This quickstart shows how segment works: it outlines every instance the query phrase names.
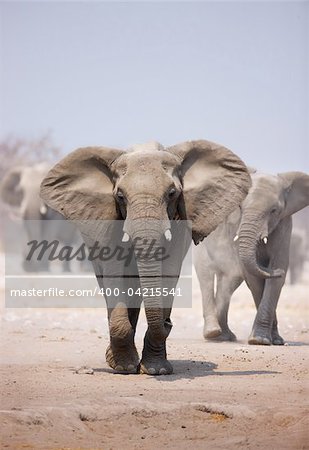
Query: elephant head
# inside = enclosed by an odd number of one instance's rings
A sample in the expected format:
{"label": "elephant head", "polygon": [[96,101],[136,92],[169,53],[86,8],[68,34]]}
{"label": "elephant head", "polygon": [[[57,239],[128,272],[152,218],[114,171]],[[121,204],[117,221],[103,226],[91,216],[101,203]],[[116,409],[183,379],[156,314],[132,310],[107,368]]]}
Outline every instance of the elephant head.
{"label": "elephant head", "polygon": [[262,265],[258,260],[257,256],[260,246],[267,245],[268,239],[282,220],[290,216],[305,207],[309,205],[309,176],[301,172],[289,172],[285,173],[281,173],[276,176],[257,174],[252,174],[252,185],[247,196],[241,206],[242,212],[242,216],[237,235],[239,239],[239,254],[243,265],[248,272],[256,276],[264,278],[279,277],[284,275],[284,271],[279,268],[268,269]]}
{"label": "elephant head", "polygon": [[[63,214],[66,218],[78,221],[83,220],[124,220],[123,241],[147,236],[147,242],[164,237],[173,244],[170,221],[176,218],[192,221],[192,237],[196,244],[214,230],[219,223],[242,201],[249,189],[250,177],[244,164],[235,154],[223,147],[207,141],[199,140],[184,143],[166,148],[155,142],[144,145],[138,145],[127,151],[101,147],[80,148],[68,155],[51,170],[43,181],[41,187],[41,196],[49,206]],[[144,303],[149,326],[164,334],[161,308],[149,308],[146,297]],[[138,270],[141,286],[146,286],[149,282],[149,273],[157,273],[158,267],[150,267],[156,262],[138,261]],[[156,284],[155,277],[151,277],[151,282]]]}
{"label": "elephant head", "polygon": [[3,202],[13,207],[19,208],[19,213],[23,219],[38,220],[44,217],[47,212],[47,207],[41,199],[39,193],[41,181],[48,171],[49,167],[46,163],[40,163],[33,166],[21,166],[13,168],[5,174],[0,186],[0,195]]}

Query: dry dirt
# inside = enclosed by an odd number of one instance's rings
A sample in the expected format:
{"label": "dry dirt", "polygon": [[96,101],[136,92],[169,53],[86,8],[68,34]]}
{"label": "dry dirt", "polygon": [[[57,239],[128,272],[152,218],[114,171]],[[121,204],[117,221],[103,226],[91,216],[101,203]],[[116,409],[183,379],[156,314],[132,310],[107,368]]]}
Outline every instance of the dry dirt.
{"label": "dry dirt", "polygon": [[[278,311],[280,330],[288,345],[280,347],[250,346],[246,344],[255,312],[249,292],[243,284],[236,293],[231,304],[230,325],[240,340],[236,343],[207,343],[202,338],[201,296],[195,283],[192,308],[173,310],[174,327],[168,341],[168,354],[174,366],[174,375],[155,377],[143,375],[115,375],[106,365],[104,355],[108,340],[106,309],[45,310],[41,309],[2,309],[1,342],[1,449],[156,449],[164,447],[170,449],[186,449],[190,447],[197,449],[303,449],[308,448],[308,352],[309,334],[307,305],[309,277],[304,276],[302,282],[295,286],[285,285],[279,304]],[[137,343],[140,351],[145,327],[144,313],[142,313],[137,334]],[[75,371],[84,366],[93,370]]]}

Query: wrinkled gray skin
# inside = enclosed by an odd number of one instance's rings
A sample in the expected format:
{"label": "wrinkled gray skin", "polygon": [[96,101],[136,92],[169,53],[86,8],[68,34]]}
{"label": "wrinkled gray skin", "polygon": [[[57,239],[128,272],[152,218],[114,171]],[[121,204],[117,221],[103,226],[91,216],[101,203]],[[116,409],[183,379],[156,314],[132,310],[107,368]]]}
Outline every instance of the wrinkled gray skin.
{"label": "wrinkled gray skin", "polygon": [[[3,202],[9,205],[17,211],[17,216],[22,219],[26,230],[28,241],[46,239],[47,235],[51,239],[56,239],[69,244],[73,242],[76,238],[62,226],[64,219],[62,215],[47,206],[40,197],[40,184],[50,167],[47,163],[41,163],[31,166],[21,166],[11,169],[4,177],[0,185],[0,195]],[[25,271],[45,271],[49,269],[49,263],[46,258],[41,261],[36,261],[34,258],[30,261],[24,260],[23,265]],[[68,261],[63,261],[63,271],[69,271],[70,269]],[[29,249],[28,247],[22,250],[26,255]],[[54,221],[59,221],[59,225]]]}
{"label": "wrinkled gray skin", "polygon": [[306,238],[306,233],[301,229],[293,227],[290,244],[289,270],[288,273],[290,277],[288,277],[290,284],[295,284],[301,279],[305,264],[306,259],[308,258],[308,254]]}
{"label": "wrinkled gray skin", "polygon": [[[228,340],[232,341],[237,339],[228,326],[228,312],[231,296],[240,284],[245,280],[253,296],[257,310],[256,316],[249,340],[249,344],[282,345],[284,341],[278,331],[276,309],[281,290],[284,283],[289,261],[289,249],[292,224],[292,214],[305,207],[309,204],[309,176],[300,172],[288,172],[275,176],[256,173],[252,175],[252,186],[241,207],[237,209],[202,243],[196,247],[194,254],[194,262],[200,285],[203,299],[204,333],[204,338],[224,341]],[[217,288],[213,289],[216,276]]]}
{"label": "wrinkled gray skin", "polygon": [[[115,246],[123,234],[126,241],[143,238],[134,248],[138,276],[135,287],[162,288],[162,264],[154,261],[137,258],[138,250],[146,251],[150,241],[170,240],[170,245],[179,250],[179,258],[170,262],[169,269],[178,278],[182,260],[191,242],[178,234],[171,225],[171,220],[179,219],[192,220],[192,237],[196,243],[209,234],[243,199],[248,191],[250,177],[244,164],[230,151],[216,144],[206,141],[192,141],[166,148],[155,142],[135,146],[129,151],[100,147],[91,147],[79,149],[70,154],[52,169],[42,183],[41,196],[48,205],[61,212],[68,218],[82,222],[83,235],[87,237],[87,221],[112,221],[116,230],[119,219],[125,221],[119,237],[116,232],[109,243]],[[124,296],[106,298],[110,333],[110,344],[106,352],[106,358],[109,365],[118,372],[140,372],[152,375],[172,374],[172,366],[167,359],[166,341],[172,326],[170,318],[173,298],[164,299],[160,296],[136,298],[134,307],[130,307],[131,299]],[[141,301],[143,301],[148,324],[141,361],[136,350],[134,339]],[[125,274],[125,268],[121,267],[122,262],[114,261],[112,266],[109,261],[95,269],[100,287],[115,287],[106,275]],[[120,287],[126,289],[126,278],[119,278]],[[98,233],[103,241],[109,233],[113,234],[113,225],[105,235]],[[106,278],[98,277],[100,270]]]}

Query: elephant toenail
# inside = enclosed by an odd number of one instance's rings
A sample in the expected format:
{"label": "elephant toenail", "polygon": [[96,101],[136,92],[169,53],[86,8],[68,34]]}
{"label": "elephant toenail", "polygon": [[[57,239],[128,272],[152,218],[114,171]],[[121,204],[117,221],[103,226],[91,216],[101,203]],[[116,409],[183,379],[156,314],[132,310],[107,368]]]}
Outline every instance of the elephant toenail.
{"label": "elephant toenail", "polygon": [[161,368],[159,371],[159,374],[162,375],[166,375],[167,374],[167,370],[165,368]]}
{"label": "elephant toenail", "polygon": [[147,369],[148,374],[153,375],[157,374],[156,373],[156,372],[155,368],[151,368]]}
{"label": "elephant toenail", "polygon": [[116,371],[120,372],[124,371],[124,370],[123,366],[119,365],[118,364],[115,368]]}
{"label": "elephant toenail", "polygon": [[129,364],[127,368],[128,371],[131,372],[132,372],[136,371],[136,367],[134,365],[130,364]]}

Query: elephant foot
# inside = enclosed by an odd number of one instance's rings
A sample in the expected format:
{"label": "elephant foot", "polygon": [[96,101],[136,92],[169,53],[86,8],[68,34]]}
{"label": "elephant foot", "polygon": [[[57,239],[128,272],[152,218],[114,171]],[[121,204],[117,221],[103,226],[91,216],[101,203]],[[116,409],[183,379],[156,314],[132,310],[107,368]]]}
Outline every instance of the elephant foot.
{"label": "elephant foot", "polygon": [[212,322],[212,323],[207,322],[209,323],[205,323],[203,333],[204,339],[210,339],[215,338],[221,335],[222,331],[221,327],[219,326],[220,325]]}
{"label": "elephant foot", "polygon": [[161,358],[153,359],[149,358],[143,358],[140,364],[140,373],[144,374],[153,375],[165,375],[172,374],[173,372],[173,368],[171,364],[168,360]]}
{"label": "elephant foot", "polygon": [[147,330],[144,340],[144,346],[142,354],[142,358],[140,364],[140,373],[151,375],[167,375],[173,373],[173,368],[171,364],[167,359],[166,348],[166,341],[161,342],[151,336],[151,333]]}
{"label": "elephant foot", "polygon": [[248,343],[251,345],[271,345],[272,343],[271,337],[266,336],[261,333],[260,334],[257,332],[252,332],[248,340]]}
{"label": "elephant foot", "polygon": [[138,373],[139,361],[139,357],[135,346],[131,348],[121,348],[116,349],[109,345],[106,351],[106,360],[109,366],[113,369],[118,373]]}
{"label": "elephant foot", "polygon": [[272,332],[272,344],[275,345],[284,345],[285,342],[283,338],[280,336],[278,332]]}
{"label": "elephant foot", "polygon": [[219,335],[208,337],[207,340],[211,342],[235,342],[237,339],[236,335],[230,330],[223,330]]}

